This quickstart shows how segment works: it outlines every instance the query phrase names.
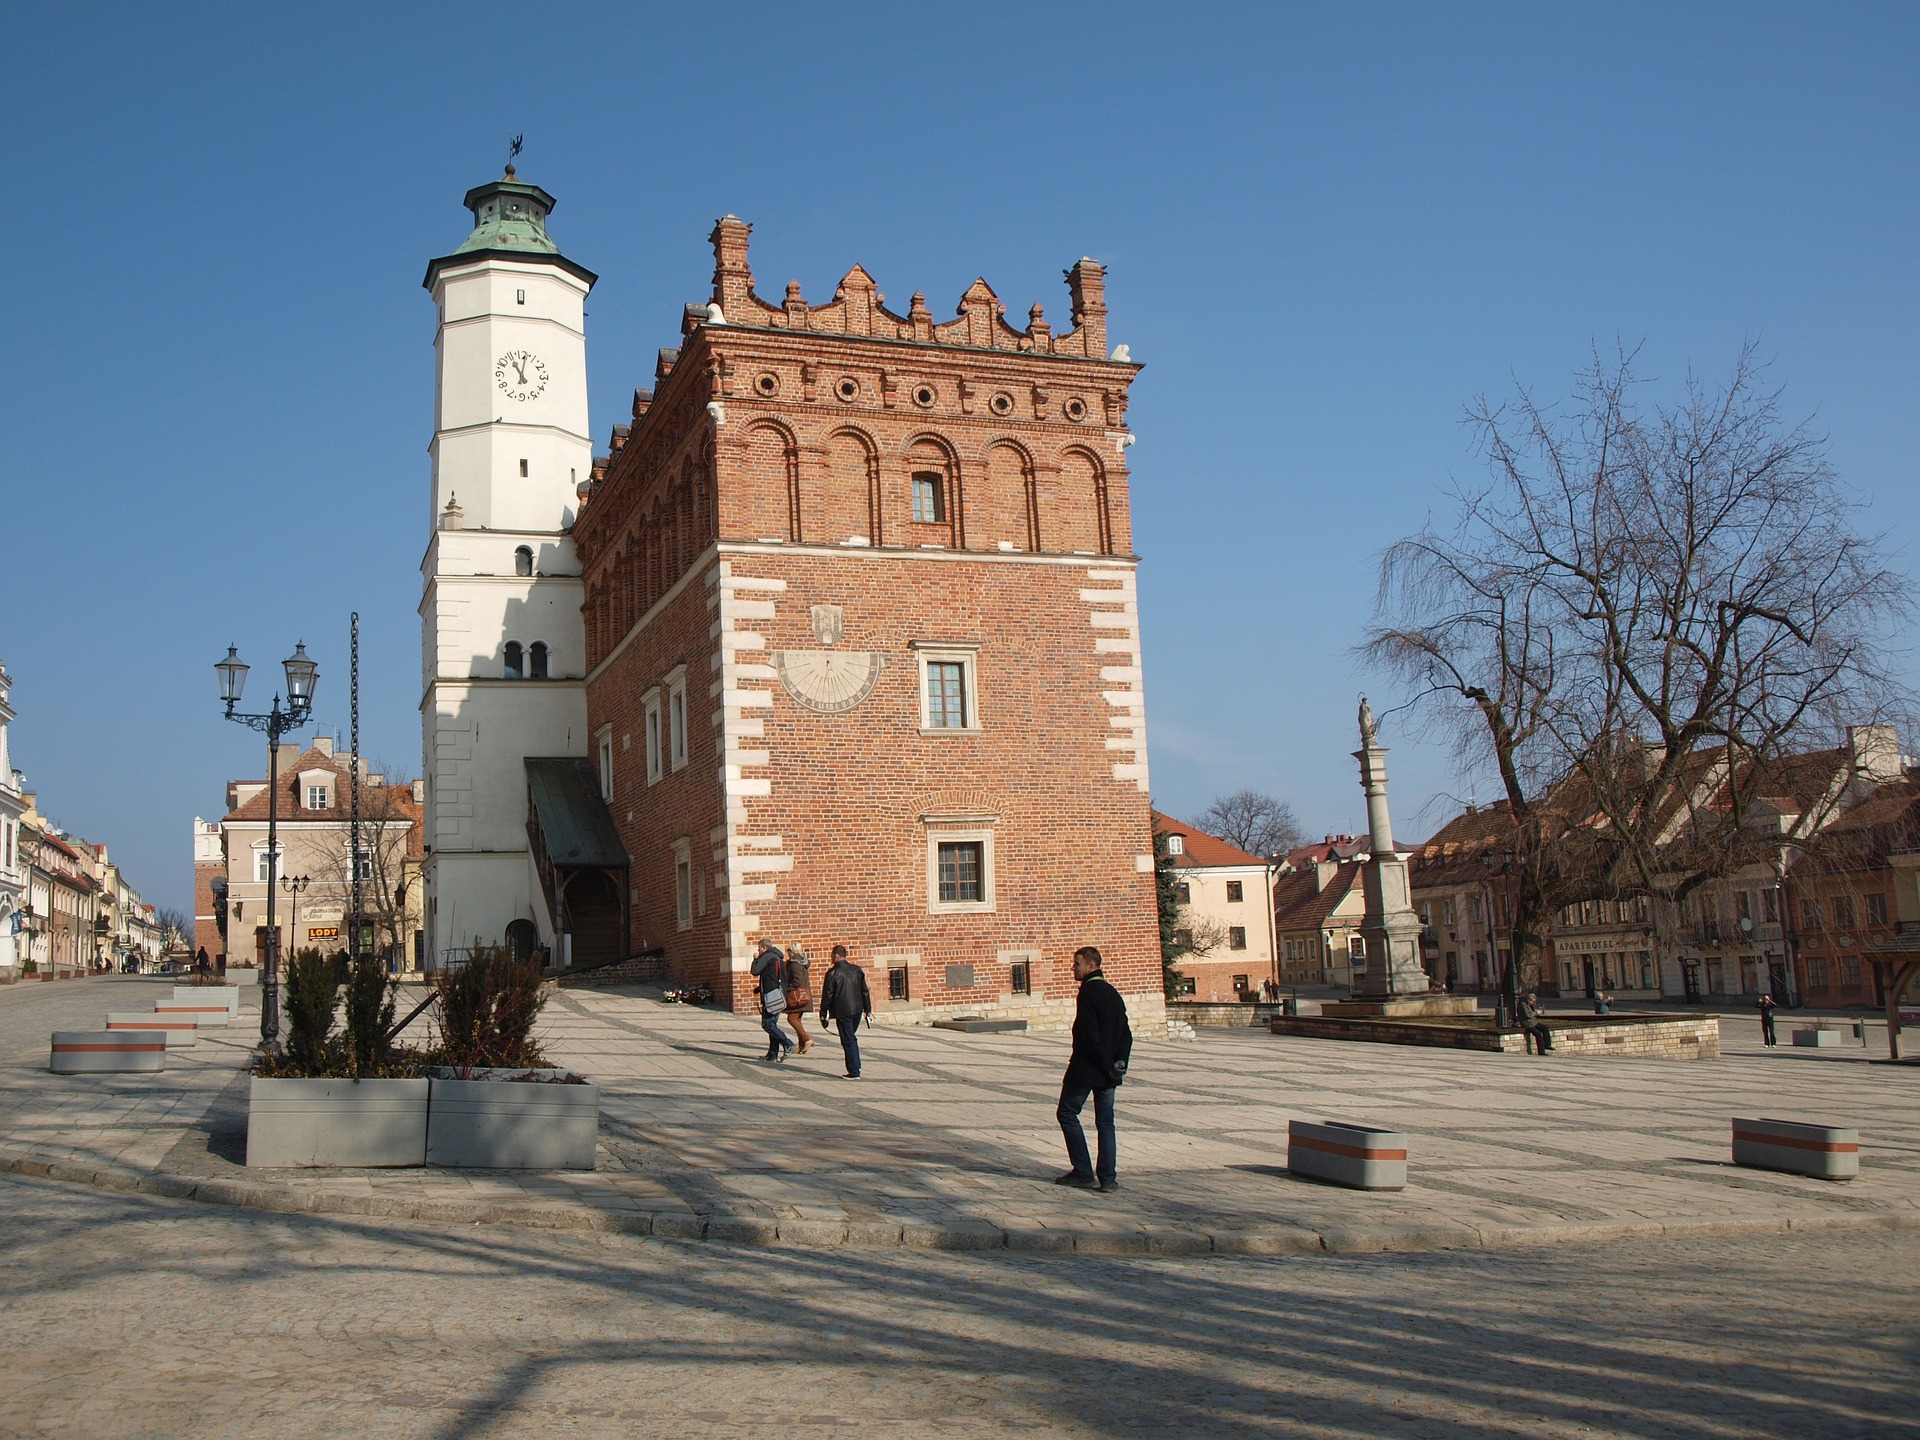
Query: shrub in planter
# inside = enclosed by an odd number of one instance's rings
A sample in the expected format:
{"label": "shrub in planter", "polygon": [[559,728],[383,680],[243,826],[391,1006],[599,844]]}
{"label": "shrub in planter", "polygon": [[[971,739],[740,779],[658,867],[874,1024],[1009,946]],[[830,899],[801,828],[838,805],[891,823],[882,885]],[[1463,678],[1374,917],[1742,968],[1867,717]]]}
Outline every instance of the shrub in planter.
{"label": "shrub in planter", "polygon": [[286,987],[287,1037],[283,1063],[271,1073],[287,1078],[316,1078],[336,1073],[337,1046],[332,1036],[339,983],[337,966],[312,947],[296,951],[287,968]]}
{"label": "shrub in planter", "polygon": [[441,1042],[437,1061],[458,1071],[495,1068],[527,1069],[544,1065],[544,1057],[531,1032],[548,995],[538,959],[517,957],[509,946],[486,946],[476,939],[463,964],[440,971],[436,977]]}

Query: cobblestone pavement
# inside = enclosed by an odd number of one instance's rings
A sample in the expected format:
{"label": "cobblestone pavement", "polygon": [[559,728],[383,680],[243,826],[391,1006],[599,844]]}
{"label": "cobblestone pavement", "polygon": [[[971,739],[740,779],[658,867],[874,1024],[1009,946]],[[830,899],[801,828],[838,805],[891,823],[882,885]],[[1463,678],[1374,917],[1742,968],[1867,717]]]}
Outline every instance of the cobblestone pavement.
{"label": "cobblestone pavement", "polygon": [[[1144,1041],[1120,1102],[1122,1192],[1098,1197],[1047,1184],[1065,1163],[1052,1113],[1067,1037],[881,1028],[865,1033],[866,1077],[841,1079],[837,1042],[819,1034],[813,1053],[774,1067],[758,1062],[765,1038],[752,1020],[622,992],[560,992],[544,1020],[548,1050],[603,1085],[600,1168],[584,1175],[430,1171],[249,1171],[243,1168],[247,1020],[170,1057],[166,1076],[52,1077],[43,1068],[50,1005],[129,1008],[119,980],[0,993],[0,1168],[269,1208],[446,1221],[469,1219],[803,1246],[854,1244],[1136,1252],[1372,1250],[1488,1246],[1665,1233],[1775,1233],[1792,1228],[1920,1224],[1920,1070],[1866,1065],[1863,1051],[1762,1050],[1755,1021],[1729,1020],[1721,1061],[1502,1056],[1207,1031],[1195,1042]],[[1284,1124],[1293,1117],[1342,1119],[1404,1129],[1412,1136],[1412,1184],[1400,1194],[1360,1194],[1286,1178]],[[1728,1162],[1728,1119],[1745,1113],[1858,1125],[1867,1151],[1861,1180],[1842,1185],[1733,1168]]]}
{"label": "cobblestone pavement", "polygon": [[1079,1257],[751,1248],[483,1226],[386,1228],[332,1216],[274,1215],[0,1176],[0,1292],[10,1345],[0,1427],[6,1437],[353,1437],[736,1436],[1455,1436],[1882,1437],[1915,1436],[1920,1327],[1911,1304],[1920,1233],[1674,1239],[1520,1252],[1260,1258]]}

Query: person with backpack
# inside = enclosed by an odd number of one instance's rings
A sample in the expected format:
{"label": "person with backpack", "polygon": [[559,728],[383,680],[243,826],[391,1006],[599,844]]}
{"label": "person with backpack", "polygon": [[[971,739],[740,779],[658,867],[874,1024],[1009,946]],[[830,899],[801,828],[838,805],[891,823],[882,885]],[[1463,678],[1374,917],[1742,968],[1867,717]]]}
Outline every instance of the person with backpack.
{"label": "person with backpack", "polygon": [[845,1078],[860,1078],[862,1068],[857,1033],[863,1020],[870,1024],[871,995],[864,971],[851,964],[847,946],[837,943],[831,950],[831,967],[821,987],[819,1015],[823,1025],[831,1019],[837,1028],[846,1064]]}
{"label": "person with backpack", "polygon": [[812,1042],[804,1023],[806,1014],[816,1001],[810,978],[810,960],[799,946],[789,945],[786,951],[786,973],[784,987],[786,1003],[785,1018],[792,1028],[799,1042],[794,1054],[805,1055],[812,1047]]}
{"label": "person with backpack", "polygon": [[[1072,1049],[1056,1114],[1062,1129],[1072,1168],[1056,1179],[1055,1184],[1105,1192],[1117,1190],[1117,1144],[1114,1113],[1116,1088],[1123,1082],[1129,1064],[1132,1038],[1124,1002],[1102,973],[1102,954],[1095,946],[1083,946],[1073,954],[1073,973],[1080,986],[1072,1035]],[[1098,1164],[1091,1161],[1079,1116],[1089,1096],[1093,1097],[1098,1145]]]}
{"label": "person with backpack", "polygon": [[780,1019],[787,1007],[785,992],[786,962],[784,952],[764,939],[750,967],[750,973],[756,978],[762,1025],[769,1037],[768,1052],[763,1058],[765,1062],[781,1062],[794,1045],[781,1028]]}

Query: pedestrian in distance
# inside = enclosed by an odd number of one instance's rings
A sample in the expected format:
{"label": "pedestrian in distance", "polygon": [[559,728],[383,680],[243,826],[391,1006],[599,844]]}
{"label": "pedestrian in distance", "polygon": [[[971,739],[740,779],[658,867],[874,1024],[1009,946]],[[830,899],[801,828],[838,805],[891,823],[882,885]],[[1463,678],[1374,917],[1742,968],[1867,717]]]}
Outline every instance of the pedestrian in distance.
{"label": "pedestrian in distance", "polygon": [[847,946],[837,943],[831,950],[831,966],[820,989],[820,1018],[823,1026],[831,1019],[837,1030],[843,1050],[846,1078],[860,1078],[862,1067],[857,1033],[864,1019],[870,1027],[871,995],[864,971],[851,963]]}
{"label": "pedestrian in distance", "polygon": [[782,1062],[794,1045],[781,1028],[780,1019],[786,1008],[784,984],[786,967],[784,951],[764,939],[749,969],[755,978],[761,1011],[761,1023],[769,1038],[768,1051],[763,1058],[765,1062]]}
{"label": "pedestrian in distance", "polygon": [[1770,992],[1762,992],[1756,1002],[1761,1021],[1763,1044],[1768,1047],[1774,1047],[1777,1043],[1775,1024],[1776,1001]]}
{"label": "pedestrian in distance", "polygon": [[812,1042],[804,1024],[806,1014],[816,1001],[810,978],[810,960],[800,947],[790,945],[786,951],[786,975],[784,988],[786,1001],[785,1015],[798,1040],[797,1055],[805,1055],[812,1047]]}
{"label": "pedestrian in distance", "polygon": [[1520,1026],[1526,1037],[1527,1052],[1544,1056],[1552,1051],[1551,1032],[1538,1007],[1535,993],[1530,991],[1520,995],[1518,1010]]}
{"label": "pedestrian in distance", "polygon": [[212,967],[206,948],[202,946],[197,951],[195,968],[196,976],[195,985],[204,985],[208,983],[211,977]]}
{"label": "pedestrian in distance", "polygon": [[[1072,1034],[1072,1051],[1056,1113],[1064,1137],[1072,1169],[1056,1178],[1055,1184],[1105,1192],[1117,1190],[1117,1143],[1115,1123],[1115,1091],[1124,1079],[1129,1064],[1132,1039],[1124,1001],[1102,973],[1102,953],[1094,946],[1083,946],[1073,954],[1073,974],[1080,985]],[[1090,1095],[1093,1100],[1098,1146],[1097,1162],[1091,1159],[1079,1116]]]}
{"label": "pedestrian in distance", "polygon": [[1611,1014],[1614,997],[1604,989],[1596,994],[1594,1004],[1594,1013],[1598,1016],[1603,1016]]}

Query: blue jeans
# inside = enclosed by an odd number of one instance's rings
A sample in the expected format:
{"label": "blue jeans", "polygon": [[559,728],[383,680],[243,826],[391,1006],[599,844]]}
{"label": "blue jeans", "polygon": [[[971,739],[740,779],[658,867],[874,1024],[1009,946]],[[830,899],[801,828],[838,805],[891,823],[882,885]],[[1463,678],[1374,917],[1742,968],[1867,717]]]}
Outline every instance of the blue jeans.
{"label": "blue jeans", "polygon": [[[1117,1173],[1117,1144],[1114,1116],[1115,1088],[1094,1089],[1068,1080],[1063,1086],[1057,1113],[1074,1173],[1084,1176],[1092,1173],[1100,1181],[1114,1181]],[[1086,1139],[1079,1116],[1090,1093],[1093,1099],[1098,1148],[1098,1167],[1090,1161]]]}
{"label": "blue jeans", "polygon": [[794,1048],[795,1042],[789,1039],[781,1027],[781,1012],[763,1012],[761,1018],[762,1025],[769,1035],[769,1047],[765,1058],[774,1059],[785,1050]]}
{"label": "blue jeans", "polygon": [[857,1077],[861,1074],[861,1060],[858,1041],[858,1032],[861,1021],[857,1017],[851,1020],[836,1019],[835,1023],[843,1050],[847,1075]]}

